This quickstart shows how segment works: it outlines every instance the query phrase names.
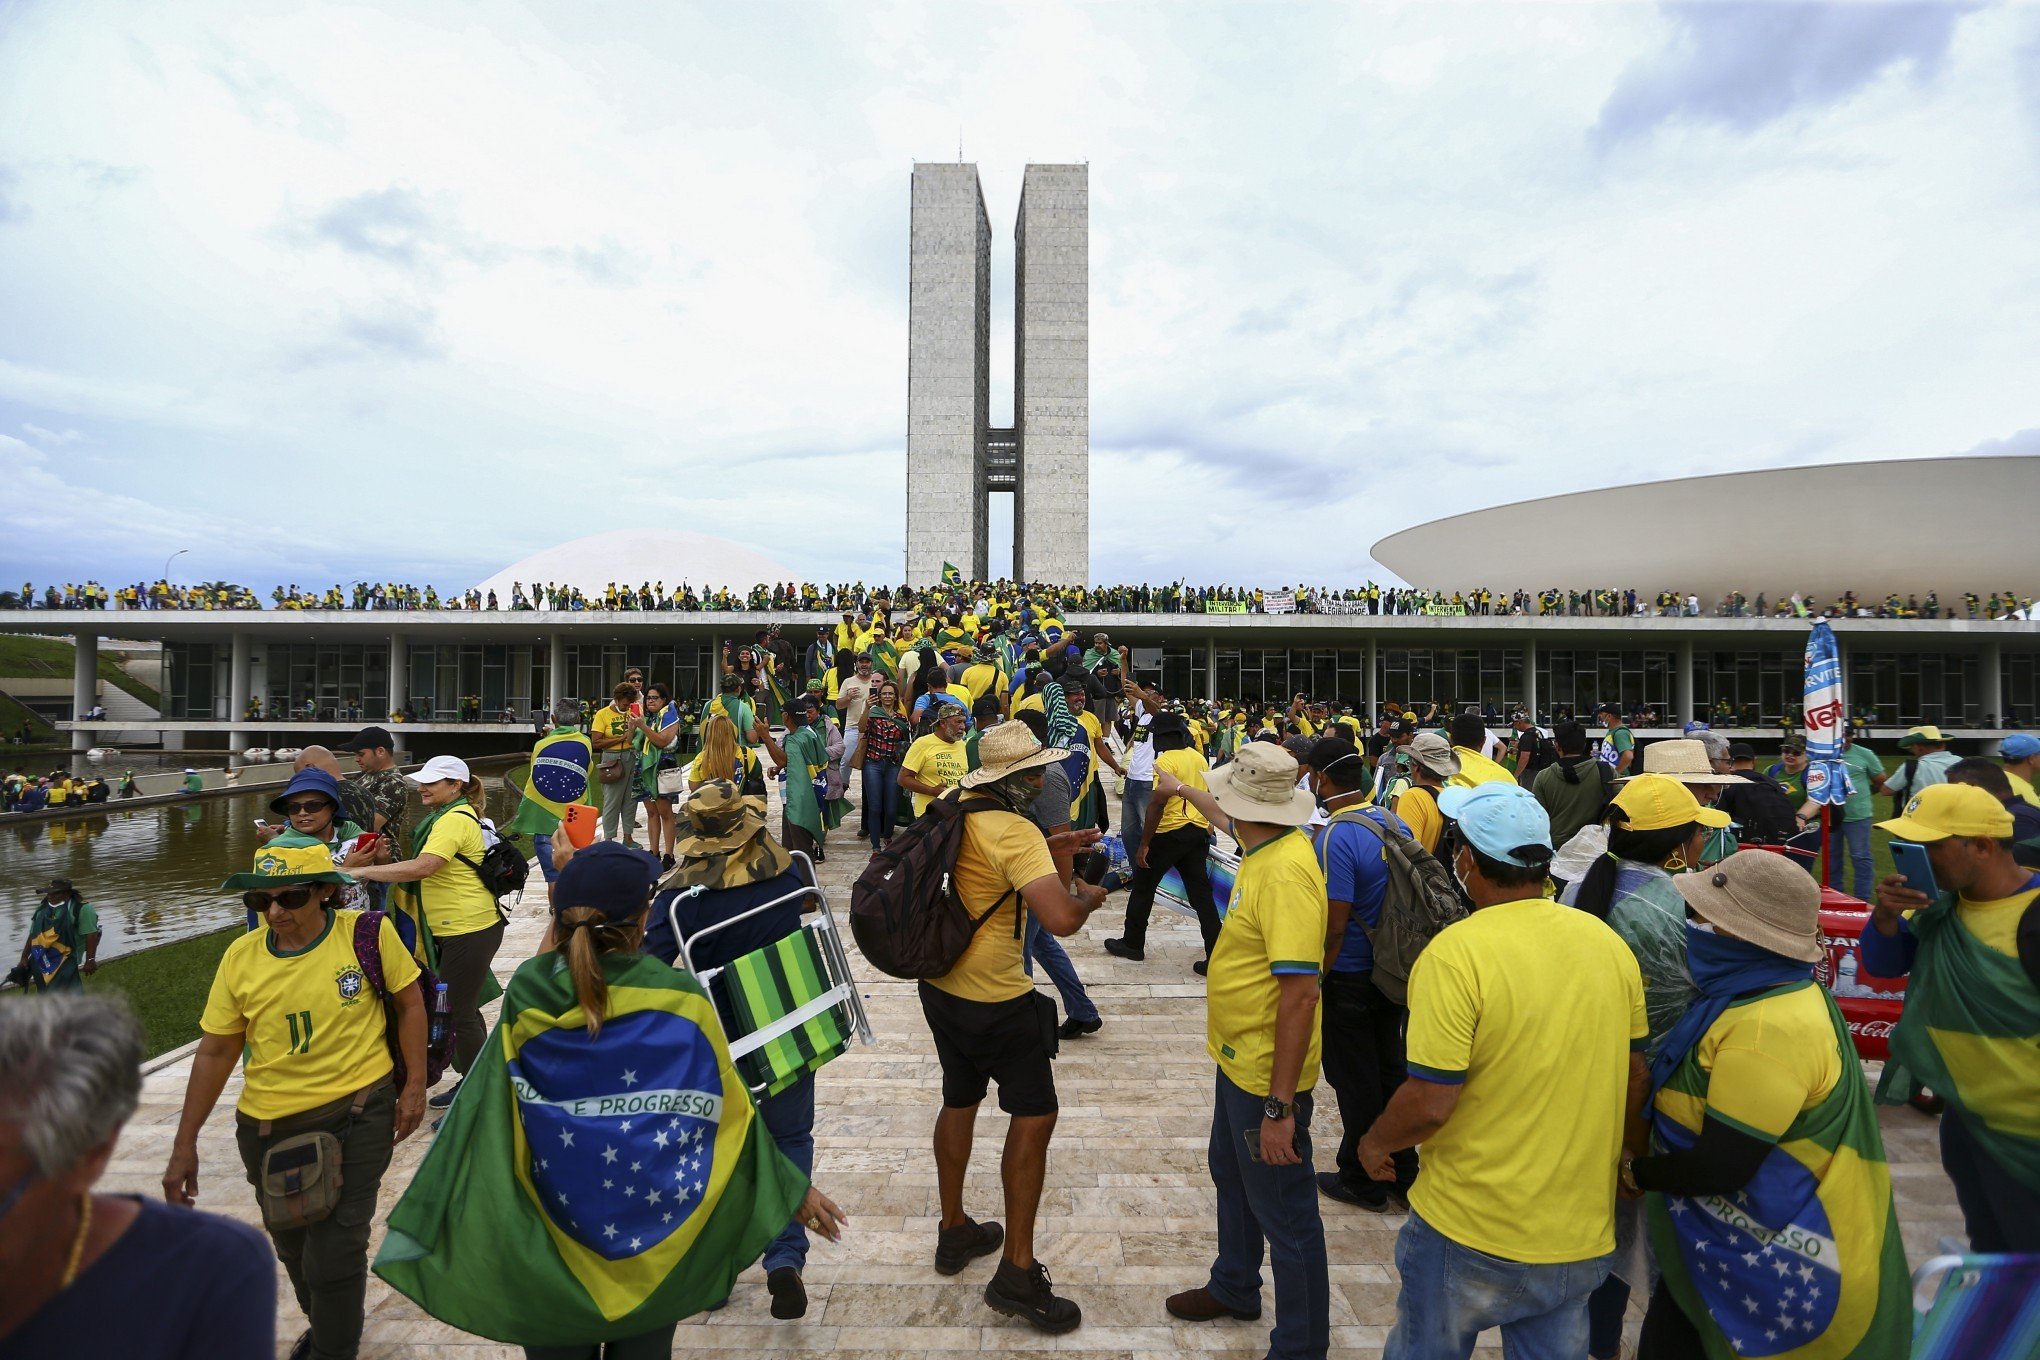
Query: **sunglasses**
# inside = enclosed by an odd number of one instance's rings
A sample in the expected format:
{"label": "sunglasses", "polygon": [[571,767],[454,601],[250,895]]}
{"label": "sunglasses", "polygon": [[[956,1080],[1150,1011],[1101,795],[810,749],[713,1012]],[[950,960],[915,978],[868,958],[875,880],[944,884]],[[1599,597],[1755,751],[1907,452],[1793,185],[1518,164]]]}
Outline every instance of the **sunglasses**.
{"label": "sunglasses", "polygon": [[243,904],[251,911],[264,912],[272,903],[291,911],[302,909],[312,900],[314,889],[308,885],[298,885],[272,893],[259,890],[251,890],[243,893]]}
{"label": "sunglasses", "polygon": [[330,800],[323,798],[314,798],[279,804],[279,810],[288,816],[306,815],[324,810],[331,806]]}

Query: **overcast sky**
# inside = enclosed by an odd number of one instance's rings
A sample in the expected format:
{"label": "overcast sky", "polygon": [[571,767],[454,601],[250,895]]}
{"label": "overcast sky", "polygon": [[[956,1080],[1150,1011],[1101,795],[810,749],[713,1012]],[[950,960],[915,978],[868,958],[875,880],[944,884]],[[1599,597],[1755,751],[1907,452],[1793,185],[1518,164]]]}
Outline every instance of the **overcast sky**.
{"label": "overcast sky", "polygon": [[[0,581],[154,578],[177,549],[180,578],[312,584],[366,577],[466,586],[533,550],[598,529],[669,525],[738,539],[817,579],[895,578],[903,538],[908,182],[915,160],[976,161],[994,228],[994,423],[1010,413],[1011,225],[1027,160],[1091,165],[1092,568],[1099,580],[1361,581],[1372,542],[1411,523],[1509,500],[1662,476],[2040,445],[2040,9],[1943,6],[1299,6],[844,4],[277,5],[0,2]],[[1791,507],[1750,506],[1752,533],[1813,531]],[[1651,528],[1524,524],[1526,533],[1649,532]],[[1845,526],[1838,551],[1899,527]]]}

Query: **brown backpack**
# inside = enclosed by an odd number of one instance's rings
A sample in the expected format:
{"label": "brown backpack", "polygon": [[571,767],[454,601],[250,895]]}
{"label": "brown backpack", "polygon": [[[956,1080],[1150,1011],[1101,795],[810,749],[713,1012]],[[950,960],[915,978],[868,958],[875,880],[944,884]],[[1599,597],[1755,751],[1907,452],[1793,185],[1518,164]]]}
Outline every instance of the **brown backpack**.
{"label": "brown backpack", "polygon": [[[1006,903],[1010,890],[981,915],[973,916],[958,895],[953,874],[968,815],[1004,809],[996,800],[946,795],[935,799],[924,813],[896,835],[868,864],[852,888],[850,911],[852,934],[865,958],[880,971],[901,979],[928,979],[946,975],[965,952],[980,927]],[[1016,913],[1016,935],[1024,930],[1024,909]]]}

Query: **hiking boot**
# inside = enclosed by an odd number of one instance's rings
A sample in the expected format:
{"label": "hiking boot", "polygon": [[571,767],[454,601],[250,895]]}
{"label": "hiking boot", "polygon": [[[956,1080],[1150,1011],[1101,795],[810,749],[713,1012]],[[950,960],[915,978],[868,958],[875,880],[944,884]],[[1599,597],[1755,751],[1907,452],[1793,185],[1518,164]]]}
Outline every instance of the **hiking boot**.
{"label": "hiking boot", "polygon": [[456,1098],[462,1082],[458,1080],[454,1085],[441,1092],[436,1093],[428,1097],[426,1103],[430,1108],[442,1110],[449,1108]]}
{"label": "hiking boot", "polygon": [[992,1280],[985,1287],[984,1296],[988,1305],[1002,1314],[1024,1318],[1046,1334],[1061,1334],[1073,1329],[1081,1323],[1081,1309],[1073,1300],[1054,1295],[1046,1267],[1039,1261],[1024,1269],[1002,1258]]}
{"label": "hiking boot", "polygon": [[1216,1299],[1205,1286],[1171,1295],[1165,1302],[1165,1309],[1172,1317],[1191,1322],[1203,1322],[1226,1318],[1248,1321],[1255,1321],[1262,1315],[1258,1302],[1250,1311],[1235,1309]]}
{"label": "hiking boot", "polygon": [[940,1229],[935,1257],[935,1269],[941,1275],[956,1275],[972,1260],[996,1251],[1003,1245],[1004,1233],[1002,1225],[996,1222],[978,1223],[967,1216],[961,1225]]}
{"label": "hiking boot", "polygon": [[791,1320],[804,1316],[807,1308],[807,1297],[800,1271],[792,1266],[782,1266],[768,1272],[766,1283],[771,1300],[770,1315],[776,1320]]}
{"label": "hiking boot", "polygon": [[1122,938],[1108,938],[1103,941],[1103,946],[1107,953],[1120,958],[1132,961],[1144,961],[1144,950],[1129,946]]}
{"label": "hiking boot", "polygon": [[1372,1194],[1351,1188],[1344,1182],[1340,1172],[1318,1172],[1316,1179],[1319,1190],[1326,1197],[1376,1214],[1387,1214],[1403,1211],[1404,1206],[1398,1202],[1395,1196],[1385,1191],[1375,1190]]}
{"label": "hiking boot", "polygon": [[1074,1039],[1096,1033],[1102,1028],[1102,1019],[1081,1020],[1071,1017],[1063,1023],[1058,1032],[1061,1038]]}

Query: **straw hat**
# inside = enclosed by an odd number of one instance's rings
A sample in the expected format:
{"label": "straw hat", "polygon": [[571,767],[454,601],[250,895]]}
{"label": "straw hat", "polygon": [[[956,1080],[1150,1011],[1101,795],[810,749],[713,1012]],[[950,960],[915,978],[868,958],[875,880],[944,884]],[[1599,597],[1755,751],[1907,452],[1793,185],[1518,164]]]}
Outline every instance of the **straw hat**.
{"label": "straw hat", "polygon": [[1812,876],[1785,856],[1761,850],[1744,850],[1727,857],[1710,870],[1673,876],[1672,883],[1695,915],[1727,934],[1789,959],[1813,963],[1822,957],[1819,916],[1821,893]]}
{"label": "straw hat", "polygon": [[989,728],[980,737],[978,749],[979,768],[966,773],[959,782],[963,788],[974,788],[996,782],[1010,774],[1047,766],[1067,758],[1069,751],[1042,746],[1024,723],[1008,721]]}
{"label": "straw hat", "polygon": [[1705,743],[1697,738],[1657,740],[1643,750],[1643,769],[1636,776],[1626,776],[1625,780],[1653,774],[1667,776],[1684,784],[1703,784],[1728,785],[1747,782],[1733,774],[1719,774],[1713,771]]}
{"label": "straw hat", "polygon": [[1293,755],[1270,742],[1250,742],[1237,753],[1232,761],[1208,776],[1209,790],[1223,812],[1237,820],[1285,826],[1301,826],[1311,819],[1317,805],[1313,794],[1298,788],[1299,767]]}

